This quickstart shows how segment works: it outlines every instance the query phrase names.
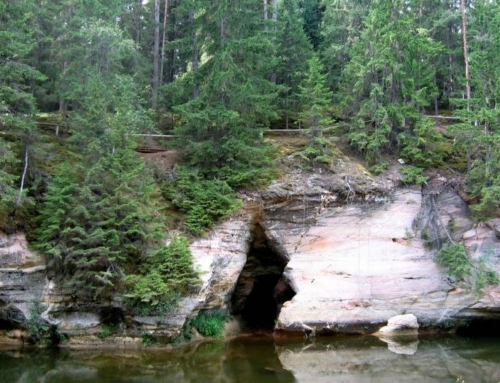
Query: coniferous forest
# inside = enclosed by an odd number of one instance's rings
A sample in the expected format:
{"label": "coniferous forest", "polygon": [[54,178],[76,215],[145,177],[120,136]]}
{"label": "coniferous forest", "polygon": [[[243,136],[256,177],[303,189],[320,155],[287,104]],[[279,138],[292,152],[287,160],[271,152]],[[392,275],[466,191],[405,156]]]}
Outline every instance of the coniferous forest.
{"label": "coniferous forest", "polygon": [[[199,286],[188,248],[188,236],[199,235],[216,221],[234,212],[242,205],[235,192],[241,187],[257,187],[278,176],[273,163],[277,153],[261,133],[270,129],[302,129],[308,132],[308,144],[301,153],[303,162],[325,167],[335,154],[336,142],[348,147],[376,174],[387,170],[390,158],[404,159],[407,182],[423,183],[425,168],[448,168],[463,174],[477,220],[497,215],[500,202],[500,6],[496,0],[394,0],[390,1],[306,0],[0,0],[0,230],[9,233],[25,231],[33,247],[47,256],[48,274],[79,299],[91,299],[123,293],[131,310],[145,314],[165,311],[182,295]],[[165,135],[183,157],[171,175],[146,163],[135,153],[147,135]],[[165,244],[168,222],[181,222],[179,233]],[[446,129],[436,129],[437,116],[452,122]]]}

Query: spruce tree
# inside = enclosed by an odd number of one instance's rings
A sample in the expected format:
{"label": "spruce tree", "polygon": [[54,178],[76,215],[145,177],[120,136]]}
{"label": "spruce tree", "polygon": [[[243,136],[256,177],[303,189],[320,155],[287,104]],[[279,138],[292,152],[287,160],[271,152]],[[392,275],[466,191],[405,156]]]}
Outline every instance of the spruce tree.
{"label": "spruce tree", "polygon": [[156,211],[157,192],[151,175],[145,171],[144,163],[132,150],[133,141],[128,134],[140,120],[141,114],[136,110],[132,82],[123,77],[120,90],[113,100],[106,100],[96,79],[89,82],[93,87],[86,89],[95,91],[82,100],[80,129],[74,137],[78,143],[86,142],[71,165],[63,164],[54,181],[50,183],[42,208],[38,236],[38,247],[48,254],[51,273],[75,296],[87,299],[111,294],[127,274],[148,257],[149,253],[159,246],[163,233],[163,224]]}
{"label": "spruce tree", "polygon": [[455,124],[452,128],[460,146],[467,155],[468,185],[471,195],[481,201],[474,208],[479,219],[486,219],[496,215],[500,206],[499,200],[500,194],[500,111],[498,104],[500,97],[500,58],[498,54],[500,47],[498,32],[500,25],[500,17],[497,11],[499,5],[497,1],[478,1],[471,7],[467,9],[468,20],[470,79],[464,78],[462,84],[466,90],[468,82],[471,90],[470,98],[458,98],[451,100],[457,108],[455,114],[462,119],[459,124]]}
{"label": "spruce tree", "polygon": [[302,110],[300,114],[300,118],[304,126],[309,129],[310,141],[305,153],[307,157],[315,163],[320,162],[326,163],[330,162],[330,154],[328,149],[331,144],[329,140],[324,138],[323,132],[332,126],[332,121],[331,117],[332,93],[326,86],[326,75],[324,72],[323,66],[318,56],[314,55],[308,62],[309,69],[306,78],[301,82],[299,98],[301,100]]}
{"label": "spruce tree", "polygon": [[285,125],[287,129],[290,127],[290,122],[296,121],[300,112],[299,91],[299,86],[307,74],[308,68],[307,61],[312,57],[312,46],[305,33],[303,27],[303,20],[299,9],[298,0],[285,0],[280,3],[278,13],[280,16],[278,19],[278,29],[276,35],[278,61],[276,71],[276,83],[281,86],[278,100],[279,104],[278,106],[280,115],[284,115]]}
{"label": "spruce tree", "polygon": [[183,124],[179,130],[187,151],[187,158],[191,166],[198,168],[200,173],[208,178],[219,178],[226,181],[232,186],[237,186],[258,181],[263,174],[262,168],[267,164],[268,158],[259,129],[268,126],[270,120],[276,118],[276,114],[273,101],[276,95],[276,87],[270,80],[274,64],[272,43],[266,32],[260,3],[250,0],[235,1],[223,0],[216,2],[204,2],[204,11],[200,13],[200,36],[205,42],[203,53],[207,59],[196,72],[196,81],[199,91],[198,97],[176,108],[177,112],[181,114]]}
{"label": "spruce tree", "polygon": [[348,138],[352,145],[367,157],[370,161],[375,162],[388,149],[403,149],[407,147],[415,147],[416,137],[420,151],[419,160],[424,158],[426,143],[434,139],[430,130],[428,124],[420,124],[420,111],[430,105],[436,94],[435,81],[435,70],[430,64],[441,48],[440,44],[431,39],[428,31],[418,26],[415,21],[414,13],[406,7],[406,2],[400,1],[385,2],[376,0],[372,5],[364,23],[365,29],[361,32],[360,37],[354,44],[350,60],[343,73],[341,91],[344,116],[350,120],[351,126]]}
{"label": "spruce tree", "polygon": [[[23,204],[26,200],[26,175],[30,162],[30,154],[33,150],[36,131],[35,118],[37,106],[29,85],[34,81],[41,80],[45,77],[31,66],[31,56],[34,46],[33,30],[30,28],[34,9],[34,2],[30,0],[14,1],[16,2],[0,0],[0,7],[0,73],[0,228],[8,230],[15,230],[15,226],[8,226],[7,222],[15,222],[14,218]],[[16,141],[17,153],[14,149],[13,141]]]}

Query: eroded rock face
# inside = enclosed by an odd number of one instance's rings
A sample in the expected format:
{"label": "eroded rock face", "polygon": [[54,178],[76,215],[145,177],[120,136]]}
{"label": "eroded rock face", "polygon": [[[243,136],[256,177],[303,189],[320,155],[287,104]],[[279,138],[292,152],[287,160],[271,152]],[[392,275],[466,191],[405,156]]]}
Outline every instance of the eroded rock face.
{"label": "eroded rock face", "polygon": [[443,177],[438,177],[425,188],[401,188],[391,192],[376,183],[362,193],[342,194],[341,183],[331,184],[335,188],[312,189],[314,194],[288,198],[290,202],[270,203],[264,225],[271,236],[290,260],[285,270],[284,275],[296,293],[291,301],[285,303],[278,318],[277,329],[283,331],[300,331],[308,334],[329,333],[372,333],[391,317],[409,312],[414,313],[424,328],[452,326],[461,320],[476,317],[496,318],[500,312],[499,287],[486,288],[481,298],[476,292],[460,288],[434,261],[435,252],[429,246],[442,244],[450,240],[464,242],[474,258],[489,251],[494,262],[498,259],[498,239],[492,223],[487,227],[474,227],[470,213],[465,203]]}
{"label": "eroded rock face", "polygon": [[29,250],[27,242],[23,234],[19,233],[8,235],[0,233],[0,327],[7,328],[11,328],[19,326],[25,322],[29,315],[29,307],[30,303],[41,299],[43,287],[45,283],[45,261],[41,256]]}
{"label": "eroded rock face", "polygon": [[[494,268],[500,272],[499,243],[500,222],[494,220],[485,224],[474,225],[466,204],[445,179],[433,179],[423,190],[419,187],[393,189],[394,180],[379,181],[363,175],[340,174],[324,176],[317,174],[297,174],[273,185],[265,192],[244,195],[248,204],[235,216],[213,229],[208,235],[193,242],[191,248],[202,283],[199,293],[183,299],[175,311],[163,317],[128,317],[119,299],[109,302],[76,303],[52,281],[46,279],[43,259],[30,252],[22,235],[0,237],[0,324],[21,324],[27,319],[29,302],[39,300],[43,306],[42,318],[70,336],[97,335],[106,329],[106,324],[118,322],[118,335],[136,337],[149,333],[170,338],[179,334],[183,325],[203,310],[224,310],[244,316],[246,310],[275,310],[277,330],[287,332],[304,332],[308,335],[338,333],[374,333],[393,316],[410,313],[414,314],[422,328],[449,328],[461,321],[475,319],[500,320],[500,287],[488,287],[480,294],[460,287],[434,261],[435,251],[428,247],[450,240],[462,241],[474,260],[488,253]],[[248,304],[257,285],[262,282],[273,284],[268,290],[270,305]],[[266,317],[266,322],[275,323],[272,317]],[[279,261],[270,261],[269,257],[278,257]]]}

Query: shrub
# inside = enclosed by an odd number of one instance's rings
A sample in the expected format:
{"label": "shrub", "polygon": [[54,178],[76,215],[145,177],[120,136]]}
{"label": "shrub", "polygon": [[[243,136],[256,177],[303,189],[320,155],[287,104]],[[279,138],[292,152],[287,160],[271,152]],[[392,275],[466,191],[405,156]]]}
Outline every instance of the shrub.
{"label": "shrub", "polygon": [[472,264],[467,254],[465,247],[461,244],[451,244],[444,247],[439,251],[436,257],[436,262],[440,265],[447,268],[449,274],[453,276],[459,280],[464,281],[467,277],[471,276],[473,268]]}
{"label": "shrub", "polygon": [[162,247],[150,256],[142,266],[142,273],[127,276],[126,282],[129,291],[125,294],[127,308],[140,315],[163,315],[175,307],[182,294],[189,293],[195,290],[200,284],[198,275],[194,269],[188,240],[184,237],[174,237],[167,246]]}
{"label": "shrub", "polygon": [[382,173],[387,170],[388,170],[389,166],[389,163],[386,161],[382,161],[376,165],[373,166],[369,169],[372,174],[377,175],[381,174]]}
{"label": "shrub", "polygon": [[141,341],[144,346],[150,346],[156,343],[157,342],[155,338],[152,334],[147,333],[143,333],[141,337]]}
{"label": "shrub", "polygon": [[206,337],[210,337],[215,338],[222,336],[223,331],[227,320],[227,315],[223,313],[219,312],[213,313],[200,313],[195,319],[190,322],[191,327],[196,328],[198,332],[202,335]]}
{"label": "shrub", "polygon": [[26,323],[28,328],[28,332],[31,337],[38,343],[49,334],[50,326],[46,324],[44,320],[41,317],[41,312],[40,301],[34,300],[29,303],[28,310],[28,317]]}
{"label": "shrub", "polygon": [[470,284],[477,290],[480,290],[489,285],[496,285],[500,283],[500,279],[497,272],[491,269],[488,263],[487,256],[481,257],[477,262],[473,262],[469,257],[465,248],[462,244],[451,244],[442,248],[437,255],[436,262],[447,269],[450,275],[454,276],[457,280],[462,281],[469,280]]}
{"label": "shrub", "polygon": [[214,225],[218,220],[227,216],[233,213],[241,207],[241,202],[227,183],[216,179],[212,180],[203,179],[196,171],[189,170],[181,166],[176,166],[176,180],[172,183],[165,183],[162,189],[166,199],[170,201],[174,207],[186,213],[185,226],[186,230],[195,235],[200,235],[206,229]]}
{"label": "shrub", "polygon": [[424,183],[427,179],[427,177],[423,176],[422,173],[424,169],[425,168],[410,166],[406,166],[402,168],[401,167],[400,173],[401,172],[403,176],[401,181],[406,184],[413,184],[420,185]]}

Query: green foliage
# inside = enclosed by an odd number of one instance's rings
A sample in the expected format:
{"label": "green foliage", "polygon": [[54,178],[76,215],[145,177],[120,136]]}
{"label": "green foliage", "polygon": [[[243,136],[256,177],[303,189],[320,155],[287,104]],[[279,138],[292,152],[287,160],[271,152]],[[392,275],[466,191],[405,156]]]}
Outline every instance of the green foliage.
{"label": "green foliage", "polygon": [[433,242],[430,234],[428,230],[427,229],[423,229],[421,232],[420,237],[423,241],[427,249],[431,249],[432,248],[432,244]]}
{"label": "green foliage", "polygon": [[[406,148],[408,155],[419,160],[426,159],[423,154],[427,139],[424,134],[427,130],[426,125],[420,126],[411,119],[418,121],[421,108],[425,108],[437,93],[434,82],[435,68],[430,64],[441,51],[442,45],[429,37],[429,30],[418,25],[415,12],[386,2],[370,2],[368,13],[361,12],[357,15],[350,15],[350,4],[338,5],[345,2],[336,2],[332,7],[341,9],[340,15],[347,13],[347,21],[353,22],[361,27],[361,32],[349,30],[345,33],[338,28],[330,28],[329,33],[343,41],[351,35],[351,39],[347,44],[352,46],[348,53],[349,59],[342,72],[341,84],[338,98],[343,108],[343,115],[350,120],[350,130],[347,137],[352,146],[373,163],[379,160],[384,153]],[[328,51],[336,55],[340,52],[346,54],[343,47],[337,48],[338,41],[332,41],[333,47],[327,47]],[[399,143],[404,146],[397,145],[397,136],[400,135]],[[363,17],[362,22],[356,17]],[[363,7],[358,3],[357,8]]]}
{"label": "green foliage", "polygon": [[427,177],[423,176],[422,173],[424,170],[423,168],[412,166],[405,166],[399,170],[401,172],[403,176],[401,181],[406,184],[413,184],[420,185],[424,183],[427,179]]}
{"label": "green foliage", "polygon": [[[198,96],[187,102],[173,109],[181,115],[181,125],[178,130],[182,147],[186,149],[186,158],[190,166],[197,169],[204,179],[219,179],[227,182],[230,187],[261,183],[269,179],[272,172],[270,168],[270,152],[262,137],[260,128],[266,128],[270,121],[277,117],[274,101],[278,90],[277,86],[269,80],[274,66],[274,47],[265,33],[266,28],[260,5],[251,0],[236,1],[222,0],[215,2],[202,2],[204,12],[200,12],[199,25],[199,32],[205,39],[206,60],[194,74]],[[186,76],[182,81],[186,81],[192,76]]]}
{"label": "green foliage", "polygon": [[37,247],[49,256],[49,265],[68,291],[77,296],[87,298],[110,294],[123,278],[125,265],[135,263],[160,241],[162,234],[162,224],[154,209],[155,198],[152,196],[155,191],[151,176],[145,172],[143,163],[129,150],[116,148],[114,153],[105,154],[90,168],[84,169],[77,165],[70,169],[68,165],[62,166],[56,178],[56,183],[50,186],[40,213],[40,222]]}
{"label": "green foliage", "polygon": [[418,118],[414,128],[398,134],[398,143],[401,149],[400,156],[408,162],[416,166],[423,167],[434,167],[442,165],[445,156],[449,154],[446,146],[442,144],[444,140],[441,134],[435,131],[434,127],[435,123],[431,120],[426,118]]}
{"label": "green foliage", "polygon": [[458,281],[464,281],[472,275],[473,267],[465,248],[462,244],[451,244],[444,247],[439,251],[436,257],[436,262],[447,269],[450,275],[454,276]]}
{"label": "green foliage", "polygon": [[302,82],[299,88],[301,92],[299,96],[301,101],[303,110],[300,117],[306,127],[310,129],[313,137],[321,137],[323,129],[327,128],[333,123],[329,115],[330,113],[331,102],[333,94],[326,86],[326,77],[322,63],[317,55],[313,55],[308,62],[308,73],[306,78]]}
{"label": "green foliage", "polygon": [[[37,111],[37,106],[31,90],[32,85],[38,81],[43,81],[46,77],[34,67],[32,61],[34,47],[33,26],[36,11],[34,1],[30,0],[8,1],[0,0],[0,61],[0,229],[12,232],[16,230],[21,211],[25,208],[22,204],[33,202],[26,197],[29,174],[36,173],[36,168],[32,163],[31,155],[34,151],[34,139],[36,135],[35,115]],[[28,177],[22,178],[23,169],[29,170]]]}
{"label": "green foliage", "polygon": [[106,325],[104,329],[100,331],[97,335],[100,339],[104,339],[112,335],[117,329],[117,325],[113,323],[110,323]]}
{"label": "green foliage", "polygon": [[185,227],[187,231],[195,235],[199,235],[206,229],[212,226],[221,219],[230,215],[240,208],[241,202],[227,183],[216,179],[210,180],[203,179],[198,172],[190,170],[181,166],[176,166],[176,179],[171,183],[165,183],[162,188],[165,198],[171,202],[173,206],[186,214]]}
{"label": "green foliage", "polygon": [[195,319],[190,322],[191,327],[193,327],[202,335],[206,337],[210,337],[214,338],[221,337],[227,320],[227,315],[223,313],[219,312],[213,313],[200,313]]}
{"label": "green foliage", "polygon": [[377,175],[381,174],[389,168],[389,163],[386,161],[382,161],[373,166],[369,169],[372,174]]}
{"label": "green foliage", "polygon": [[477,262],[473,262],[469,257],[465,248],[462,244],[449,244],[442,248],[438,253],[436,257],[436,262],[447,269],[449,274],[453,276],[459,281],[464,281],[473,286],[475,290],[479,291],[489,285],[496,285],[500,284],[499,274],[490,267],[487,256],[481,257]]}
{"label": "green foliage", "polygon": [[330,116],[332,93],[326,86],[326,75],[322,73],[324,70],[322,63],[317,55],[313,55],[308,62],[308,73],[299,86],[300,91],[299,98],[302,104],[302,110],[298,117],[309,130],[310,136],[310,141],[303,153],[303,157],[315,164],[330,164],[336,152],[331,140],[324,137],[324,131],[330,128],[333,122]]}
{"label": "green foliage", "polygon": [[0,203],[0,228],[4,230],[7,228],[10,214],[14,208],[16,201],[17,193],[17,189],[15,186],[15,182],[17,181],[17,177],[12,174],[12,168],[17,162],[15,155],[10,149],[10,145],[0,138],[0,196],[1,194]]}
{"label": "green foliage", "polygon": [[500,285],[500,278],[497,272],[491,268],[489,260],[487,255],[483,255],[479,260],[476,268],[475,277],[476,275],[475,282],[475,289],[480,290],[487,286],[494,285]]}
{"label": "green foliage", "polygon": [[58,333],[56,326],[50,325],[41,317],[42,309],[40,302],[37,300],[32,300],[28,306],[28,316],[26,322],[28,333],[33,341],[36,343],[41,343],[51,345],[57,344],[66,339],[66,335]]}
{"label": "green foliage", "polygon": [[141,315],[163,315],[171,311],[176,305],[181,295],[191,293],[199,287],[199,278],[194,269],[188,240],[183,237],[174,237],[167,246],[162,247],[150,256],[146,260],[141,266],[142,274],[134,274],[127,276],[126,281],[129,291],[125,294],[127,307],[132,311]]}
{"label": "green foliage", "polygon": [[34,300],[29,303],[28,310],[28,316],[26,324],[27,324],[29,334],[36,342],[40,342],[44,338],[46,337],[49,332],[50,327],[41,317],[41,311],[40,301]]}
{"label": "green foliage", "polygon": [[144,333],[143,335],[142,333],[141,340],[142,344],[147,347],[147,346],[151,346],[155,344],[156,344],[157,341],[153,335],[149,333]]}
{"label": "green foliage", "polygon": [[275,72],[276,74],[276,83],[280,85],[278,100],[279,113],[284,116],[286,129],[290,127],[290,123],[296,121],[298,117],[298,113],[303,109],[299,97],[299,87],[308,73],[308,61],[312,55],[312,46],[303,28],[303,16],[300,11],[299,6],[299,0],[282,0],[278,6],[278,24],[276,36],[278,61]]}

